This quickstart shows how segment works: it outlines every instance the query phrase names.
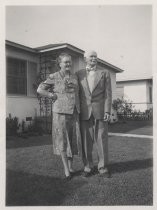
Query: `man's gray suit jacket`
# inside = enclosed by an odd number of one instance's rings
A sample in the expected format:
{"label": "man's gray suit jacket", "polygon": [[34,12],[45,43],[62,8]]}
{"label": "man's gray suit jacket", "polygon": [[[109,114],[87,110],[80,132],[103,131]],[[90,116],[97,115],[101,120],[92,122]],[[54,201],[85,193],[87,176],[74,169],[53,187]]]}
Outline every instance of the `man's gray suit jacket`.
{"label": "man's gray suit jacket", "polygon": [[106,70],[101,70],[97,69],[95,73],[94,88],[91,94],[87,79],[87,71],[86,69],[82,69],[75,73],[77,74],[79,85],[80,106],[80,110],[81,120],[87,120],[90,118],[91,114],[92,113],[95,119],[103,119],[104,115],[105,111],[106,112],[110,113],[111,111],[112,97],[111,80],[109,72]]}

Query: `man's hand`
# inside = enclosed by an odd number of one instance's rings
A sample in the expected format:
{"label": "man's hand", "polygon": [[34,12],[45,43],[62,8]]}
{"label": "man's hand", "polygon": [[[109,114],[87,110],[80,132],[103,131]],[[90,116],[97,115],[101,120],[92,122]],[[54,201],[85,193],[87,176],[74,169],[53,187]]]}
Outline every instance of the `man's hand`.
{"label": "man's hand", "polygon": [[106,112],[105,112],[104,116],[104,120],[105,122],[109,122],[110,118],[110,113]]}

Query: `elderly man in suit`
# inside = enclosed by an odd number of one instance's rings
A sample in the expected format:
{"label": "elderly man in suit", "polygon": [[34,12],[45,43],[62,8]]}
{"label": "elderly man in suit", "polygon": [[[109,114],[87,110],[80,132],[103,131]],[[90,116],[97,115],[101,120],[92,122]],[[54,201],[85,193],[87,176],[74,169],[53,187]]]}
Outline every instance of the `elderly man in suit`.
{"label": "elderly man in suit", "polygon": [[80,70],[76,73],[78,77],[79,86],[80,104],[80,113],[81,131],[83,150],[84,176],[87,177],[93,174],[93,162],[92,158],[93,144],[95,141],[96,145],[98,158],[98,169],[99,173],[105,177],[110,177],[110,175],[107,165],[108,167],[108,122],[110,119],[111,107],[112,97],[111,82],[110,75],[108,71],[104,69],[99,69],[97,65],[97,53],[94,51],[90,51],[85,54],[86,68]]}

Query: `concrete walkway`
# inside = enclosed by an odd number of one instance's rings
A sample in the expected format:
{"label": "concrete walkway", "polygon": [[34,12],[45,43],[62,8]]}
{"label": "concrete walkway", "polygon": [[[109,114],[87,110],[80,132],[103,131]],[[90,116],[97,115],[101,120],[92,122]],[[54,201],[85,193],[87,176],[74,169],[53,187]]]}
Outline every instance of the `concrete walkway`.
{"label": "concrete walkway", "polygon": [[109,131],[108,135],[111,136],[116,136],[129,137],[143,138],[153,139],[153,136],[147,135],[141,135],[135,134],[131,134],[125,133],[127,134],[123,133],[110,133]]}

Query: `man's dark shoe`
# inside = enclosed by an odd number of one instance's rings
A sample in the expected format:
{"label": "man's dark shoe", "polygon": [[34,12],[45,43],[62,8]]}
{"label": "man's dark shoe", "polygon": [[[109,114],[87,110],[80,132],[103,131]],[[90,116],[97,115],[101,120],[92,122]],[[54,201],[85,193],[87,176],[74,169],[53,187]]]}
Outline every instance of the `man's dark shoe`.
{"label": "man's dark shoe", "polygon": [[77,175],[78,172],[76,171],[70,171],[70,174],[73,178],[73,176]]}
{"label": "man's dark shoe", "polygon": [[111,175],[110,171],[106,168],[100,168],[99,171],[99,175],[102,177],[106,178],[110,178],[111,176]]}
{"label": "man's dark shoe", "polygon": [[89,177],[93,175],[92,170],[89,172],[83,171],[82,176],[85,177]]}
{"label": "man's dark shoe", "polygon": [[106,172],[99,175],[102,177],[107,178],[111,178],[111,173],[110,172]]}

